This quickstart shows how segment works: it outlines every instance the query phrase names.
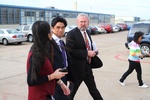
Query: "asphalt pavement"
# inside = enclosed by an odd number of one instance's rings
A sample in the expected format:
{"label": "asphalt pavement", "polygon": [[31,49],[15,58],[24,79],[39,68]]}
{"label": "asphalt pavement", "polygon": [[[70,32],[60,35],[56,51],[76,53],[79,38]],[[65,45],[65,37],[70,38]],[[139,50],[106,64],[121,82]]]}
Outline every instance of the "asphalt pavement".
{"label": "asphalt pavement", "polygon": [[[118,80],[127,69],[128,67],[128,60],[127,62],[128,55],[128,51],[125,47],[124,44],[126,41],[127,31],[123,31],[123,32],[112,33],[102,34],[92,35],[92,39],[96,44],[99,50],[99,56],[103,62],[103,67],[98,69],[94,69],[93,71],[95,78],[96,84],[104,100],[150,100],[150,88],[145,89],[141,88],[138,87],[138,82],[136,77],[136,73],[135,71],[130,75],[129,75],[125,81],[126,85],[127,86],[121,86]],[[26,65],[27,55],[32,43],[26,42],[24,42],[24,43],[20,45],[16,45],[12,44],[7,46],[2,46],[4,45],[0,44],[0,100],[27,100],[28,90],[28,88],[26,80]],[[142,76],[144,83],[150,86],[150,58],[145,58],[141,61],[142,69]],[[86,84],[85,86],[84,81],[79,88],[76,95],[74,100],[93,100],[87,89]],[[65,36],[64,39],[65,41]]]}

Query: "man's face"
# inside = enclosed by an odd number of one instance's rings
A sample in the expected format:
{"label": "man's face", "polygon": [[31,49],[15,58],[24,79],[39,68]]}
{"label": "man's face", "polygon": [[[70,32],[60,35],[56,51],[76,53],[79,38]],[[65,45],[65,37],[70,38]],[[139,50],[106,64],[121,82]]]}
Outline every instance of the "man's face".
{"label": "man's face", "polygon": [[55,26],[51,28],[53,29],[52,30],[53,34],[54,34],[58,37],[61,38],[63,35],[65,30],[65,26],[64,23],[60,22],[57,22]]}
{"label": "man's face", "polygon": [[81,31],[85,31],[89,24],[89,21],[87,17],[85,16],[80,16],[77,20],[77,25],[78,27]]}

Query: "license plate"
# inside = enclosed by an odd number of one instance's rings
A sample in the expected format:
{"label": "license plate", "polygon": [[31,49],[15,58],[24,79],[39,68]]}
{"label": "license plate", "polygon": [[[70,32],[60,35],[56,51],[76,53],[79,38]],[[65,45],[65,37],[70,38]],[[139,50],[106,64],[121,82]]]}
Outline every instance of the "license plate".
{"label": "license plate", "polygon": [[18,38],[23,38],[23,35],[19,35]]}

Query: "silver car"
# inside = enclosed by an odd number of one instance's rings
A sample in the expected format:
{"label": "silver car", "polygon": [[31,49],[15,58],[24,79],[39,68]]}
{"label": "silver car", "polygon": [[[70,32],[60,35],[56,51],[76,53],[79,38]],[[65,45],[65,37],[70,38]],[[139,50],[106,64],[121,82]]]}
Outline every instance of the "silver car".
{"label": "silver car", "polygon": [[19,32],[15,29],[0,29],[0,43],[3,43],[3,45],[8,45],[9,43],[13,43],[22,44],[22,42],[27,41],[27,35],[25,33],[21,33]]}

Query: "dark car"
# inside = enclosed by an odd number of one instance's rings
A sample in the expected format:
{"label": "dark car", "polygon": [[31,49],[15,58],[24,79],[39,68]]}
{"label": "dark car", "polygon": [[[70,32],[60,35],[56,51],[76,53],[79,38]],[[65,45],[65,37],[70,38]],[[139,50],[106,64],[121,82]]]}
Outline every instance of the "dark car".
{"label": "dark car", "polygon": [[130,30],[132,26],[132,24],[127,24],[127,30]]}
{"label": "dark car", "polygon": [[87,29],[90,33],[92,35],[98,34],[98,30],[94,25],[93,27],[92,25],[87,28]]}
{"label": "dark car", "polygon": [[133,39],[133,35],[134,37],[135,32],[140,31],[144,33],[142,40],[140,43],[141,49],[141,51],[146,53],[150,53],[150,23],[140,23],[138,24],[133,24],[133,25],[128,33],[127,38],[127,43],[125,43],[126,48],[128,48],[129,50],[128,43],[131,42]]}
{"label": "dark car", "polygon": [[124,28],[121,30],[127,30],[127,24],[123,23],[117,23],[117,26]]}

